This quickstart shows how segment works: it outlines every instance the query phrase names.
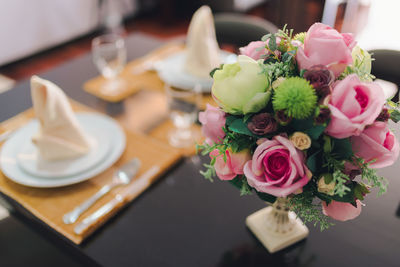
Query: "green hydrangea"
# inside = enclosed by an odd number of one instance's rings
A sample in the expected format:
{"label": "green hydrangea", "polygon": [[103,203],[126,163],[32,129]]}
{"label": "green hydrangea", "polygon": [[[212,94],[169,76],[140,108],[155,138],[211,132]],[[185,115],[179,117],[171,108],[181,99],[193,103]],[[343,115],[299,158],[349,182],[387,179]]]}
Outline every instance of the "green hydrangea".
{"label": "green hydrangea", "polygon": [[286,115],[292,117],[296,119],[304,119],[310,116],[315,109],[317,101],[317,97],[315,92],[313,88],[308,81],[302,78],[298,77],[291,77],[282,82],[276,89],[273,98],[273,107],[275,111],[281,110],[285,110]]}

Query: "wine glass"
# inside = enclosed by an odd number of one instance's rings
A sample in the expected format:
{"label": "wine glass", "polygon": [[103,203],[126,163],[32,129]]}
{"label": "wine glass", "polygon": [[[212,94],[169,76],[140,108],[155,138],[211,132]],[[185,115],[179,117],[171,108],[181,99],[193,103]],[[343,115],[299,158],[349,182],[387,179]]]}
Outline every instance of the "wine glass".
{"label": "wine glass", "polygon": [[201,94],[201,86],[197,84],[193,90],[185,90],[176,88],[167,84],[165,86],[169,110],[169,116],[173,123],[174,127],[168,134],[169,143],[173,146],[182,148],[192,146],[195,144],[196,139],[198,139],[199,133],[192,127],[197,118],[198,110],[202,95]]}
{"label": "wine glass", "polygon": [[112,94],[116,94],[121,87],[124,86],[124,82],[122,79],[118,79],[118,75],[120,74],[126,64],[126,60],[127,54],[124,39],[120,35],[116,34],[106,34],[100,36],[93,39],[92,44],[92,51],[93,61],[96,66],[101,74],[106,80],[106,83],[102,86],[103,93]]}

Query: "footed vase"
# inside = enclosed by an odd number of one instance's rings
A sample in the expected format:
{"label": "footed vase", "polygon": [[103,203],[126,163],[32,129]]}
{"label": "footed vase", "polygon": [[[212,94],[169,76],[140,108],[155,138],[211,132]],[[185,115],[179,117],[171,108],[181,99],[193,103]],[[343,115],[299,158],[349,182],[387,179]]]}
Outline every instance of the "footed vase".
{"label": "footed vase", "polygon": [[286,198],[278,198],[272,205],[262,209],[250,215],[246,219],[246,224],[253,233],[266,248],[271,253],[281,250],[307,237],[309,233],[308,229],[296,215],[294,212],[289,210],[289,200]]}

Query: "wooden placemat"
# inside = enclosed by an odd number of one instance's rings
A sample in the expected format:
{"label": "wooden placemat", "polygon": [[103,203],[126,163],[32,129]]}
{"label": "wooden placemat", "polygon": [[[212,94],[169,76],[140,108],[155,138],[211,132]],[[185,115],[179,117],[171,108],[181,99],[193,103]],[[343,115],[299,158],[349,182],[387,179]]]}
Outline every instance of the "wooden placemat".
{"label": "wooden placemat", "polygon": [[118,102],[142,89],[163,89],[163,82],[158,77],[155,71],[152,71],[152,64],[176,52],[183,50],[184,46],[182,42],[171,42],[151,52],[145,56],[134,60],[127,64],[119,77],[125,86],[122,86],[112,93],[108,93],[103,89],[107,82],[105,78],[101,76],[96,77],[86,82],[83,87],[85,91],[96,96],[97,97],[110,102]]}
{"label": "wooden placemat", "polygon": [[[75,224],[67,225],[62,222],[62,216],[92,195],[104,185],[111,182],[112,176],[115,170],[122,165],[133,158],[138,157],[142,163],[140,170],[136,177],[138,177],[153,166],[158,164],[160,171],[150,180],[153,182],[165,171],[179,161],[181,154],[178,150],[172,148],[153,138],[139,134],[125,131],[127,139],[126,149],[121,157],[113,166],[102,173],[91,179],[81,183],[69,186],[58,188],[33,188],[20,185],[15,183],[7,178],[0,171],[0,191],[4,194],[16,201],[32,214],[58,232],[78,245],[88,236],[119,210],[122,206],[118,207],[100,222],[80,235],[76,235],[73,230],[76,225],[84,218],[115,197],[123,188],[118,188],[109,193],[83,214]],[[30,109],[0,124],[0,133],[9,130],[15,129],[22,126],[34,116],[33,110]],[[75,102],[71,102],[75,111],[92,111],[88,108]]]}
{"label": "wooden placemat", "polygon": [[[97,97],[109,102],[118,102],[141,90],[154,90],[164,92],[164,84],[155,71],[150,68],[151,64],[169,56],[184,49],[184,45],[180,42],[171,42],[151,52],[145,56],[134,60],[128,63],[121,74],[121,79],[125,81],[125,86],[113,94],[105,94],[102,88],[106,81],[102,76],[98,76],[86,82],[83,86],[85,91]],[[216,105],[214,101],[209,93],[204,93],[202,99],[200,109],[205,109],[206,104]]]}

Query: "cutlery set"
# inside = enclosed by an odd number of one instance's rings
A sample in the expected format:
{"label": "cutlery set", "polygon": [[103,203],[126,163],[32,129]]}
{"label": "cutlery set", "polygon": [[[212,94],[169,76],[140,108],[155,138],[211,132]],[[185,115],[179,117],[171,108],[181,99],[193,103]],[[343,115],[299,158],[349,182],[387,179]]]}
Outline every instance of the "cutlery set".
{"label": "cutlery set", "polygon": [[129,201],[129,195],[134,196],[144,191],[146,187],[150,184],[150,179],[161,169],[157,166],[154,166],[147,171],[138,178],[131,182],[138,172],[140,168],[141,164],[140,160],[138,158],[134,158],[115,171],[114,173],[112,182],[104,186],[92,196],[72,210],[63,216],[63,222],[66,224],[72,224],[76,222],[80,216],[92,206],[100,199],[116,187],[125,186],[127,187],[112,199],[97,210],[83,219],[74,229],[75,234],[81,234],[92,225],[98,222],[102,218],[111,212],[120,205],[122,206],[125,202]]}

